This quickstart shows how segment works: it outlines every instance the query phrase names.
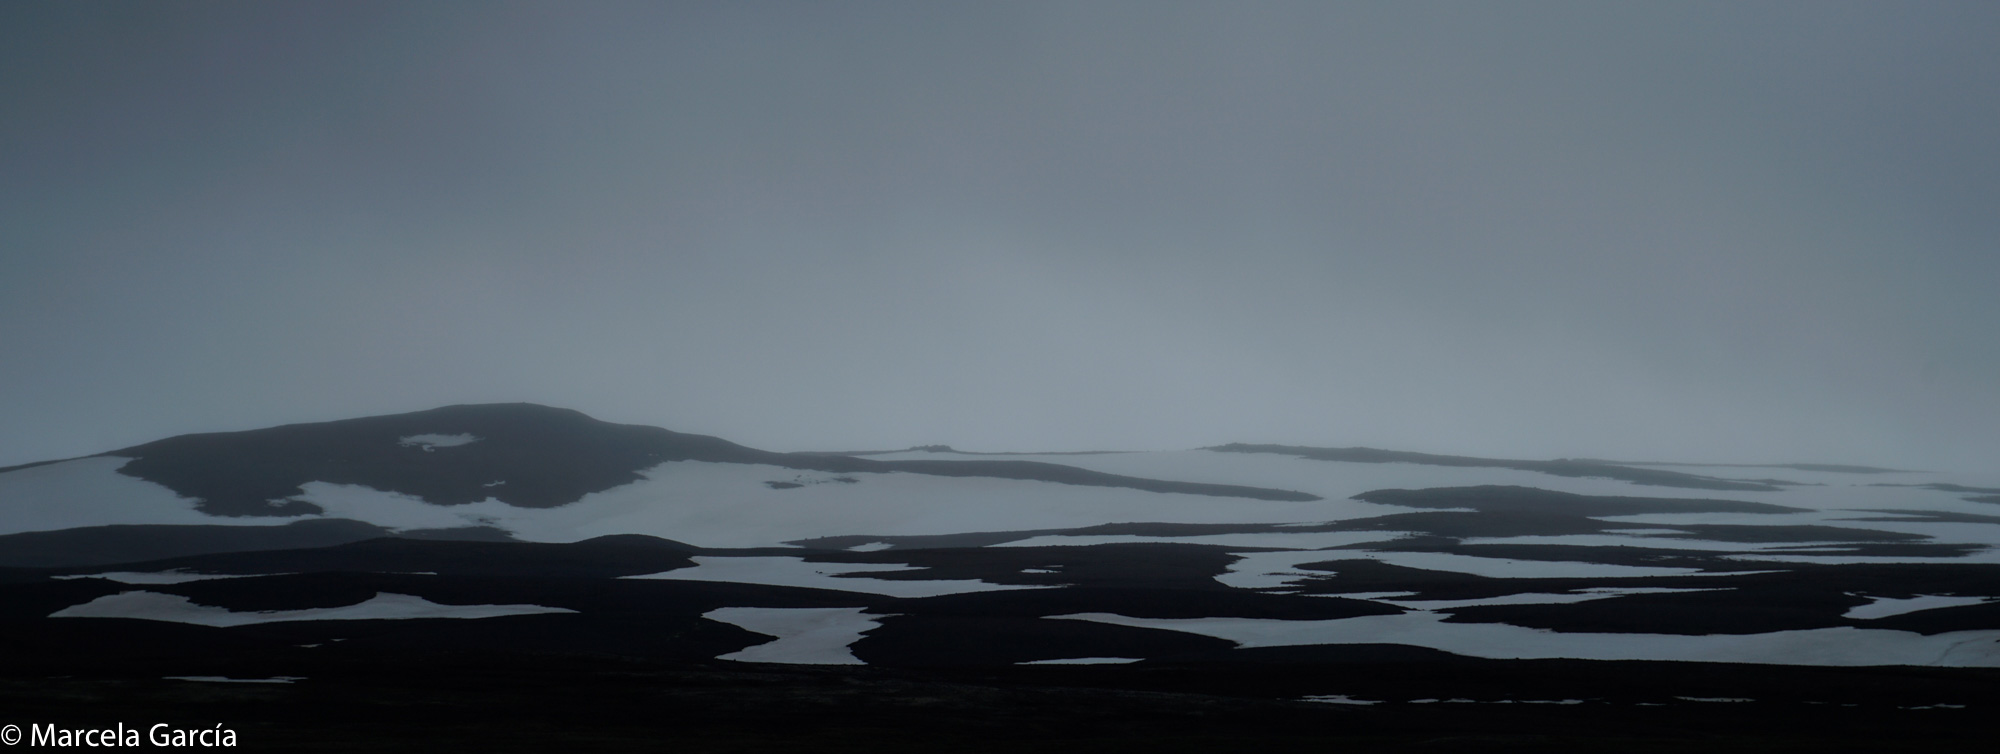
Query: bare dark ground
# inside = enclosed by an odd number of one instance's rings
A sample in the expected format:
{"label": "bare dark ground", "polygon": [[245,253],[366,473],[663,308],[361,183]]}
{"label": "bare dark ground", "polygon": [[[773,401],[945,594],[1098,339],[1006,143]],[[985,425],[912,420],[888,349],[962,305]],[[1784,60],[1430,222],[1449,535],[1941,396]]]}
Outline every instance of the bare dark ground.
{"label": "bare dark ground", "polygon": [[[473,655],[353,657],[310,668],[288,663],[284,671],[307,676],[291,684],[212,683],[162,679],[154,668],[84,669],[74,674],[0,676],[0,722],[24,725],[229,727],[248,751],[1102,752],[1683,752],[1990,752],[1996,736],[1991,712],[2000,701],[2000,673],[1984,669],[1816,668],[1708,664],[1551,661],[1320,662],[1300,654],[1274,653],[1265,664],[1166,664],[930,670]],[[1366,706],[1295,701],[1305,694],[1342,694],[1379,703]],[[239,678],[269,677],[271,669],[233,662],[213,672]],[[1694,700],[1750,697],[1750,703]]]}

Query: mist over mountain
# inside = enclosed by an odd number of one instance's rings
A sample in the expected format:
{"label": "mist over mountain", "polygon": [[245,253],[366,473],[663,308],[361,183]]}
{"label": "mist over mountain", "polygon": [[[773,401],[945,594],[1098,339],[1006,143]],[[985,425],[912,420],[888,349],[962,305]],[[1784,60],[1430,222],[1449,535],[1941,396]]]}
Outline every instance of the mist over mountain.
{"label": "mist over mountain", "polygon": [[590,8],[365,2],[131,8],[115,3],[14,4],[0,11],[0,90],[13,105],[0,130],[0,354],[0,466],[92,453],[178,435],[396,413],[461,403],[534,401],[784,452],[947,443],[980,451],[1163,450],[1239,442],[1379,448],[1494,458],[1831,463],[1976,472],[2000,455],[1999,341],[1993,335],[2000,152],[1989,136],[2000,78],[2000,14],[1986,3],[1932,2],[1917,11],[1851,2],[1619,7],[1560,2],[1430,8],[1338,3],[1010,3],[992,6],[599,3]]}
{"label": "mist over mountain", "polygon": [[229,3],[0,3],[0,609],[0,738],[158,721],[213,725],[270,750],[1294,751],[1986,750],[2000,686],[2000,336],[2000,140],[2000,4],[1972,1],[1358,3],[1293,1],[543,3],[356,0]]}

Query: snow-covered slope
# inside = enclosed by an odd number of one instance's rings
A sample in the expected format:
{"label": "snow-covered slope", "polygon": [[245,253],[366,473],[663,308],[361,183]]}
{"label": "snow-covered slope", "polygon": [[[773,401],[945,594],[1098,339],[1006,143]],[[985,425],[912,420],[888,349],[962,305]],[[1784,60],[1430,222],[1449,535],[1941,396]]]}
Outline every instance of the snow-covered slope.
{"label": "snow-covered slope", "polygon": [[[1810,465],[1704,467],[1451,457],[1387,451],[1237,445],[1167,452],[981,456],[940,449],[858,454],[780,454],[656,428],[608,424],[570,411],[521,404],[453,407],[403,415],[174,438],[96,456],[0,471],[0,566],[70,566],[52,577],[76,596],[44,614],[64,618],[144,617],[212,625],[376,619],[380,593],[424,607],[406,616],[514,619],[478,605],[545,606],[535,620],[594,620],[608,606],[673,593],[675,619],[747,630],[719,656],[743,661],[1040,663],[1098,657],[1153,659],[1224,648],[1398,643],[1475,657],[1688,660],[1844,665],[1889,663],[2000,666],[2000,478]],[[483,575],[562,573],[618,598],[564,603],[562,594],[454,593],[468,563]],[[489,541],[415,546],[388,565],[380,549],[330,547],[380,537]],[[503,563],[531,545],[556,569],[553,573]],[[930,635],[992,631],[992,641],[932,646]],[[168,592],[113,591],[125,583],[145,583]],[[415,580],[354,573],[432,574]],[[752,634],[780,642],[757,651]],[[673,541],[644,546],[631,534]]]}

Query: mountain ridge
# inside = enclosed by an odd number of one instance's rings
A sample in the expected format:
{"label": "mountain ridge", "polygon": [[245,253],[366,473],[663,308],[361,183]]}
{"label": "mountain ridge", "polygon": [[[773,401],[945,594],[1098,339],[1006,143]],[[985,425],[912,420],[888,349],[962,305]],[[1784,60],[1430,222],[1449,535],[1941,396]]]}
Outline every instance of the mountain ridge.
{"label": "mountain ridge", "polygon": [[166,486],[212,516],[281,517],[324,513],[321,507],[299,498],[308,482],[359,486],[409,495],[435,505],[463,505],[490,499],[521,508],[552,508],[641,479],[644,471],[670,461],[758,464],[829,473],[900,472],[949,477],[985,477],[1265,500],[1307,501],[1321,499],[1308,493],[1248,486],[1144,479],[1034,461],[1004,460],[879,460],[815,453],[783,453],[750,448],[717,437],[676,432],[658,427],[604,422],[577,411],[525,403],[455,405],[408,413],[284,425],[262,429],[182,435],[88,456],[131,459],[118,473]]}

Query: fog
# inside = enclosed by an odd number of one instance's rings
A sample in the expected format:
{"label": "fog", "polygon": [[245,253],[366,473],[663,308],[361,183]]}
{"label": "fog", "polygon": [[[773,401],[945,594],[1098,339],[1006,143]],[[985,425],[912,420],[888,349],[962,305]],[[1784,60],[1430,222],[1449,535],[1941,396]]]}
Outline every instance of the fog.
{"label": "fog", "polygon": [[0,13],[0,466],[97,452],[169,436],[495,401],[531,401],[778,450],[853,450],[944,443],[975,450],[1166,449],[1244,441],[1493,455],[1755,462],[1814,461],[1982,471],[2000,456],[2000,139],[2000,6],[1992,3],[1174,3],[1154,1],[1033,3],[10,3]]}

